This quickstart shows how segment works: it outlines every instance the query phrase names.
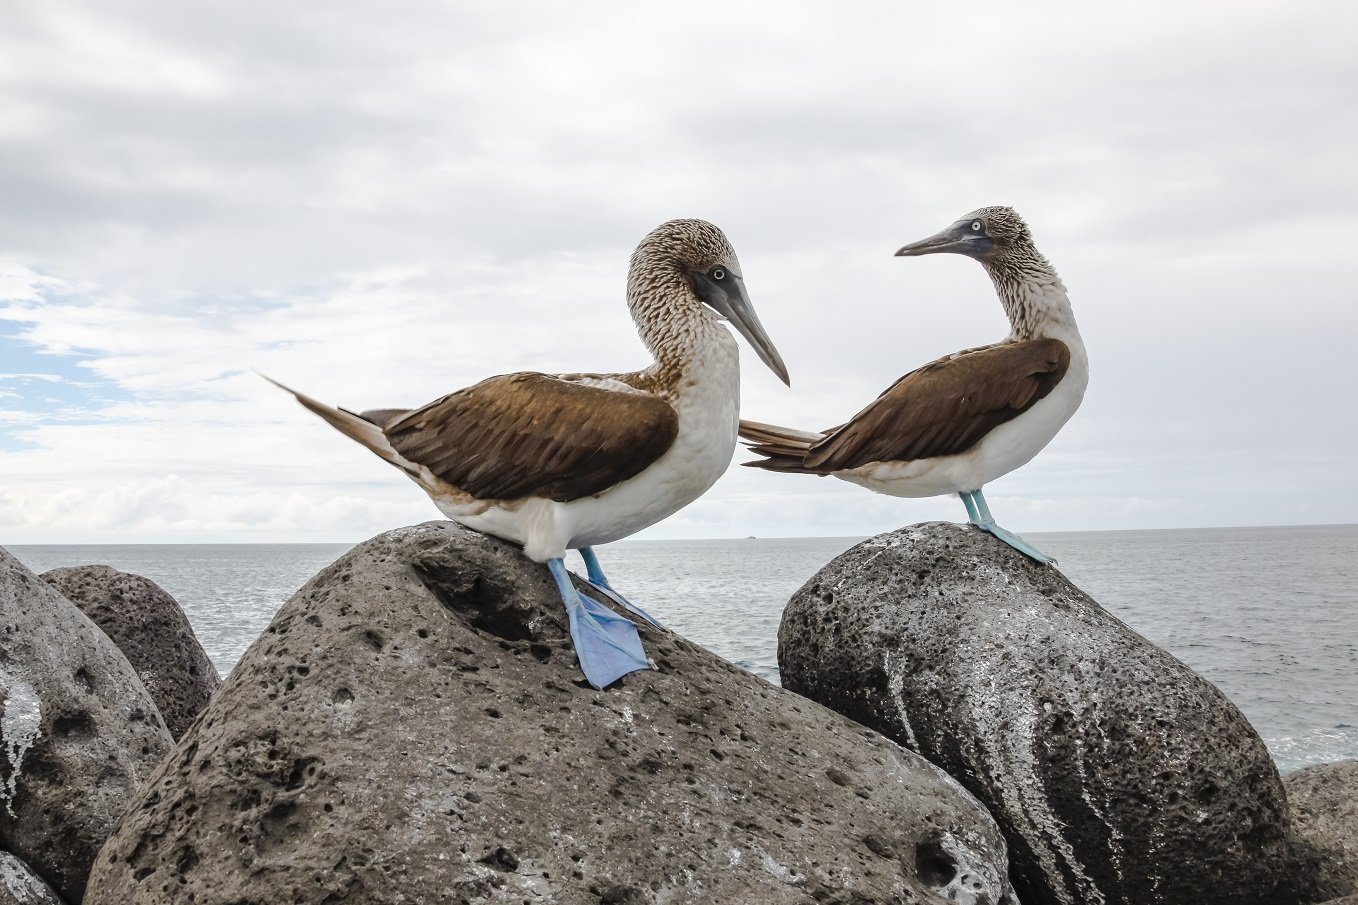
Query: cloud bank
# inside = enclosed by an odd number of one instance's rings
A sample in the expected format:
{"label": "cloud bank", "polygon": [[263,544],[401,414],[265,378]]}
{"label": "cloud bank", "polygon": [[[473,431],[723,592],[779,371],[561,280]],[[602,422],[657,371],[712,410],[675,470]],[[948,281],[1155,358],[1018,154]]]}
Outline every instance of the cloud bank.
{"label": "cloud bank", "polygon": [[[1006,325],[984,272],[964,259],[893,260],[891,251],[986,203],[1015,205],[1066,281],[1091,354],[1092,382],[1082,410],[1036,461],[987,489],[1000,520],[1023,531],[1358,521],[1352,350],[1358,333],[1349,262],[1358,234],[1358,106],[1353,45],[1358,15],[1343,3],[1252,4],[1082,10],[1055,3],[915,9],[897,4],[686,4],[682,8],[526,3],[472,10],[431,3],[194,7],[43,3],[10,12],[0,46],[0,470],[0,539],[6,543],[351,540],[437,514],[416,488],[257,378],[256,370],[348,408],[418,404],[492,374],[521,369],[623,371],[645,363],[622,301],[627,254],[646,231],[672,216],[702,216],[722,226],[739,251],[753,299],[793,373],[790,392],[746,354],[745,414],[810,427],[837,424],[906,370],[945,352],[1001,338]],[[651,537],[867,534],[921,519],[962,517],[957,500],[893,501],[838,482],[732,470],[707,497],[646,534]]]}

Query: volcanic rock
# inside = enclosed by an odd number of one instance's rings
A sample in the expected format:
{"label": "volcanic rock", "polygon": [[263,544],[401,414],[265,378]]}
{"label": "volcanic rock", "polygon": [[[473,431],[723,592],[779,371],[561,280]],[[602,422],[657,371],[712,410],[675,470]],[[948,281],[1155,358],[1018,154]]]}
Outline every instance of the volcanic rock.
{"label": "volcanic rock", "polygon": [[994,903],[1007,900],[1004,843],[990,816],[945,773],[871,731],[746,673],[667,631],[644,626],[641,633],[657,669],[634,673],[603,692],[590,689],[578,671],[561,603],[548,572],[510,545],[442,521],[393,531],[360,545],[314,578],[287,602],[132,808],[98,859],[85,905],[173,903],[516,903],[538,901],[569,905],[677,903]]}
{"label": "volcanic rock", "polygon": [[1358,759],[1313,765],[1289,774],[1283,779],[1292,815],[1292,827],[1303,856],[1310,863],[1311,897],[1317,899],[1358,894]]}
{"label": "volcanic rock", "polygon": [[171,734],[178,740],[221,685],[220,677],[194,634],[189,622],[176,600],[152,580],[101,564],[53,569],[40,575],[74,603],[110,637],[128,659],[155,701]]}
{"label": "volcanic rock", "polygon": [[60,899],[47,883],[33,873],[26,863],[8,852],[0,851],[0,905],[63,905]]}
{"label": "volcanic rock", "polygon": [[827,565],[791,598],[779,630],[779,658],[783,685],[888,735],[944,768],[988,806],[1007,836],[1015,891],[1024,902],[1058,905],[1099,902],[1109,905],[1274,905],[1287,900],[1273,892],[1291,865],[1283,788],[1268,750],[1243,716],[1216,688],[1099,607],[1053,567],[1040,566],[979,529],[940,522],[905,528],[864,541]]}
{"label": "volcanic rock", "polygon": [[69,601],[0,548],[0,846],[22,859],[70,902],[80,902],[91,863],[135,790],[173,746],[173,741],[142,682],[114,643]]}

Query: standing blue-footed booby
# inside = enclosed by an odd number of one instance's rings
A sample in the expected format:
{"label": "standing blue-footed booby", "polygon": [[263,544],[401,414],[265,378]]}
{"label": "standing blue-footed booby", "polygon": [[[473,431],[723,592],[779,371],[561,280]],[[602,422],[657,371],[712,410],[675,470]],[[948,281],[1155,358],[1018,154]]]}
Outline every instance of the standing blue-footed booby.
{"label": "standing blue-footed booby", "polygon": [[522,545],[529,559],[546,563],[563,599],[580,667],[591,685],[601,689],[628,673],[649,666],[635,624],[575,589],[562,559],[568,549],[579,549],[594,588],[650,620],[610,588],[591,547],[624,538],[673,514],[708,490],[728,467],[736,445],[739,416],[739,349],[722,320],[734,326],[785,384],[788,371],[750,304],[735,252],[720,229],[699,219],[670,220],[647,235],[632,255],[627,284],[627,302],[641,339],[655,359],[653,365],[634,373],[553,375],[525,372],[493,377],[413,410],[389,409],[356,413],[331,407],[283,386],[303,405],[404,473],[427,492],[443,515],[466,526]]}
{"label": "standing blue-footed booby", "polygon": [[991,278],[1011,324],[1011,333],[1001,342],[948,355],[906,374],[846,423],[823,432],[807,432],[742,420],[740,432],[752,450],[765,458],[744,464],[774,471],[831,475],[891,496],[922,497],[958,493],[967,509],[970,521],[1043,564],[1055,561],[995,523],[982,493],[983,485],[1027,463],[1052,439],[1080,405],[1088,380],[1088,361],[1065,288],[1050,262],[1036,250],[1026,223],[1009,207],[988,207],[972,212],[936,235],[900,248],[898,257],[954,252],[978,259]]}

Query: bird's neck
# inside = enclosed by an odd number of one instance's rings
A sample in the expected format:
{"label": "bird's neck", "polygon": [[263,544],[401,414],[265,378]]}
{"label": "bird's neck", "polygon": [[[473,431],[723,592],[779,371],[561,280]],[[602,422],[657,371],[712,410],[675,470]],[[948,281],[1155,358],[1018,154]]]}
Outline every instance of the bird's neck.
{"label": "bird's neck", "polygon": [[662,383],[678,386],[706,375],[729,379],[727,371],[738,368],[738,350],[734,339],[716,316],[699,301],[688,278],[679,270],[634,266],[628,282],[629,307],[640,338],[656,361],[646,372]]}
{"label": "bird's neck", "polygon": [[1026,340],[1049,337],[1079,342],[1079,333],[1066,289],[1053,267],[1040,255],[1034,252],[1020,260],[986,264],[987,271],[991,277],[1011,325],[1010,340]]}

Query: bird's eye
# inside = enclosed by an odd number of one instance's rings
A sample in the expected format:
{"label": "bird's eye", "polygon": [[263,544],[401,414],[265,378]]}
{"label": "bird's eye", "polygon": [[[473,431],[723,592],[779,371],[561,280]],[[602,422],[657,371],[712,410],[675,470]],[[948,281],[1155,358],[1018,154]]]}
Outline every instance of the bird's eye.
{"label": "bird's eye", "polygon": [[971,230],[979,232],[982,228],[982,222],[979,220],[974,220],[971,225]]}
{"label": "bird's eye", "polygon": [[717,267],[712,270],[710,275],[713,280],[718,281],[725,279],[726,273],[723,268]]}

